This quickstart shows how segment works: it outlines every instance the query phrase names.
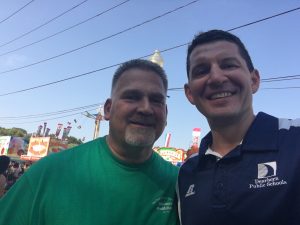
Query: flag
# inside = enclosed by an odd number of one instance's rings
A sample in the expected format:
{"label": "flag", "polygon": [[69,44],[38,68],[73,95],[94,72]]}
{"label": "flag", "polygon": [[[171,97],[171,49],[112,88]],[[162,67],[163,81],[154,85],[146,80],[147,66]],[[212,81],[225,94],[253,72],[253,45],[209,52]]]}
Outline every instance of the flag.
{"label": "flag", "polygon": [[165,147],[169,147],[170,145],[170,143],[171,133],[167,133],[165,143]]}
{"label": "flag", "polygon": [[39,125],[37,130],[36,135],[37,137],[41,136],[41,131],[43,126],[41,125]]}
{"label": "flag", "polygon": [[201,129],[199,128],[194,128],[192,134],[192,146],[196,146],[198,148],[200,143],[200,139]]}
{"label": "flag", "polygon": [[58,137],[63,126],[64,125],[59,123],[57,127],[55,135],[57,139]]}
{"label": "flag", "polygon": [[43,136],[47,136],[45,135],[47,124],[47,122],[44,122],[43,135]]}
{"label": "flag", "polygon": [[69,127],[64,128],[63,133],[62,140],[67,139],[67,137],[69,134],[72,127],[71,126],[67,126]]}
{"label": "flag", "polygon": [[47,137],[49,135],[50,129],[51,128],[47,128],[44,136]]}

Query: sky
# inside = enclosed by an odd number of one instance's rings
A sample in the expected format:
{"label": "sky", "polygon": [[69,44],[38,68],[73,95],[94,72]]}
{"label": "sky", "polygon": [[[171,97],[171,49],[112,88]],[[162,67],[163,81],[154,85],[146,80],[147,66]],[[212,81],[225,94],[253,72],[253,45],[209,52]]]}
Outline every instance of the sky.
{"label": "sky", "polygon": [[[169,80],[169,88],[179,88],[168,92],[168,123],[162,136],[156,141],[155,146],[164,146],[166,134],[171,133],[170,147],[187,149],[191,145],[193,128],[201,128],[201,138],[210,130],[204,117],[187,100],[182,88],[187,79],[185,69],[185,61],[187,45],[198,32],[214,29],[229,30],[235,28],[232,32],[244,42],[252,58],[254,65],[259,71],[262,79],[299,75],[293,79],[282,81],[262,82],[259,90],[254,96],[254,112],[263,111],[281,118],[297,118],[300,114],[299,100],[300,94],[300,73],[299,68],[300,54],[300,9],[266,20],[261,20],[287,11],[300,8],[300,1],[296,0],[254,0],[250,1],[234,0],[203,1],[175,0],[133,0],[129,1],[119,0],[102,1],[98,0],[39,1],[19,0],[17,1],[0,1],[0,127],[10,128],[14,127],[23,128],[29,133],[36,132],[37,128],[45,122],[50,129],[50,133],[54,133],[58,123],[62,123],[65,128],[70,121],[72,128],[69,135],[79,138],[85,137],[85,142],[93,139],[94,120],[83,115],[85,111],[94,114],[110,95],[111,80],[117,64],[132,59],[151,55],[156,49],[161,51],[165,69]],[[100,136],[108,134],[108,121],[100,121]]]}

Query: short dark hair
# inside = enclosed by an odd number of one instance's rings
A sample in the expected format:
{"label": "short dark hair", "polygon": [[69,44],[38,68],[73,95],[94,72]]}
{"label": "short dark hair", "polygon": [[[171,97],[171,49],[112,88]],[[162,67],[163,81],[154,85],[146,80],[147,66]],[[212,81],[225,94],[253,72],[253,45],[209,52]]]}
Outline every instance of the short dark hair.
{"label": "short dark hair", "polygon": [[140,59],[132,59],[134,60],[130,60],[120,65],[118,69],[116,70],[112,80],[112,92],[115,87],[117,82],[124,72],[131,69],[139,69],[147,71],[151,71],[155,73],[160,77],[162,81],[166,92],[167,92],[168,87],[168,83],[167,76],[165,72],[162,67],[159,66],[159,65],[148,60]]}
{"label": "short dark hair", "polygon": [[189,46],[188,45],[188,50],[187,54],[186,63],[187,77],[189,78],[190,63],[189,59],[192,52],[197,46],[213,42],[220,41],[227,41],[236,44],[239,50],[239,52],[241,56],[246,62],[248,68],[251,73],[254,69],[254,67],[250,56],[246,48],[240,39],[236,36],[226,31],[220,30],[212,30],[205,32],[201,32],[195,36],[193,40]]}
{"label": "short dark hair", "polygon": [[10,159],[8,156],[2,155],[0,157],[0,174],[4,173],[8,168],[9,167]]}

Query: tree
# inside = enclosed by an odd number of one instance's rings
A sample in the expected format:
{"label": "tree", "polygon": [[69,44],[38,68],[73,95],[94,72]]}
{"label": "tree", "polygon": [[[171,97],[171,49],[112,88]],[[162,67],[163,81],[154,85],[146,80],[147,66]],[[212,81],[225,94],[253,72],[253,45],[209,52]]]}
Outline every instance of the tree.
{"label": "tree", "polygon": [[67,138],[68,142],[68,144],[74,144],[79,145],[84,143],[80,140],[82,139],[77,139],[77,138],[72,136],[68,136]]}
{"label": "tree", "polygon": [[21,128],[16,128],[14,127],[10,129],[5,129],[7,128],[0,127],[0,136],[10,136],[23,137],[27,136],[27,131]]}
{"label": "tree", "polygon": [[[27,133],[27,131],[21,128],[14,128],[16,127],[10,128],[6,128],[0,127],[0,136],[8,136],[23,137],[26,142],[29,143],[30,138],[32,134],[31,133]],[[67,138],[68,142],[69,145],[74,146],[79,145],[83,143],[81,139],[77,139],[77,138],[72,136],[68,136]],[[55,134],[50,134],[49,136],[52,138],[56,138]]]}

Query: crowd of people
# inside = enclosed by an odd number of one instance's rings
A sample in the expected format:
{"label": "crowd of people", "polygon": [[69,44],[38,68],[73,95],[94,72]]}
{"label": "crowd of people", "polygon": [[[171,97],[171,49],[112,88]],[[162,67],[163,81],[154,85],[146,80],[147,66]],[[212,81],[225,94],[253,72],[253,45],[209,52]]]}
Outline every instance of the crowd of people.
{"label": "crowd of people", "polygon": [[0,158],[0,198],[6,193],[19,178],[20,177],[27,171],[32,163],[30,162],[11,160],[9,156],[1,155]]}
{"label": "crowd of people", "polygon": [[104,104],[104,118],[109,121],[109,131],[108,135],[65,151],[45,157],[33,165],[18,180],[0,201],[0,225],[92,225],[96,224],[111,225],[121,224],[128,225],[203,225],[267,225],[300,225],[300,120],[280,119],[262,112],[254,115],[253,96],[260,88],[260,74],[253,64],[250,55],[241,40],[230,32],[219,30],[211,30],[196,35],[189,46],[186,59],[187,82],[184,86],[186,98],[206,118],[211,130],[201,141],[198,153],[193,155],[179,168],[166,161],[152,150],[153,144],[161,135],[166,125],[168,111],[166,103],[168,80],[165,72],[159,65],[143,59],[130,60],[119,66],[112,79],[111,94]]}

